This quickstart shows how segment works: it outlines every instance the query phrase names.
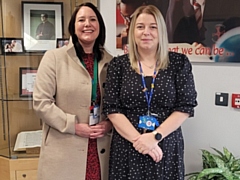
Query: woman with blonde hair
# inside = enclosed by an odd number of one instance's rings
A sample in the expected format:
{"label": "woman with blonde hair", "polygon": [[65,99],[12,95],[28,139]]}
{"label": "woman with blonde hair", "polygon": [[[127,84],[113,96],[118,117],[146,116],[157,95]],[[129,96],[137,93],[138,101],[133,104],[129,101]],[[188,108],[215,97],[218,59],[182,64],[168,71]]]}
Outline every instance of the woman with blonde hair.
{"label": "woman with blonde hair", "polygon": [[110,64],[108,69],[107,80],[105,85],[104,108],[104,113],[108,116],[114,127],[110,155],[110,161],[109,180],[124,180],[128,179],[149,180],[164,180],[168,179],[177,180],[184,180],[184,143],[181,128],[181,124],[189,117],[194,116],[194,108],[197,104],[196,99],[197,94],[195,88],[191,65],[188,59],[185,55],[168,51],[168,45],[166,25],[160,12],[155,6],[149,5],[139,7],[133,14],[129,32],[129,53],[113,59]]}

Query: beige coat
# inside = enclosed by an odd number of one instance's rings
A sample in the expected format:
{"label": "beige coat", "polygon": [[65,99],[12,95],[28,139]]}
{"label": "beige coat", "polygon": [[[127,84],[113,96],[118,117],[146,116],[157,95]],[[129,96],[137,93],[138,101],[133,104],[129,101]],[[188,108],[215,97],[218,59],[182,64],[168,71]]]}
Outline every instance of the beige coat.
{"label": "beige coat", "polygon": [[[39,66],[33,94],[33,103],[34,109],[43,122],[43,137],[39,163],[38,176],[38,180],[85,180],[87,151],[88,147],[88,138],[83,138],[75,135],[75,123],[88,123],[92,84],[91,83],[91,77],[85,69],[76,55],[76,53],[71,41],[69,45],[61,48],[48,51],[45,53]],[[108,180],[108,167],[110,144],[110,135],[105,135],[104,137],[97,140],[99,157],[100,161],[102,180]],[[100,61],[98,66],[99,72],[99,79],[101,94],[103,98],[103,83],[105,82],[107,66],[112,58],[105,50],[102,61]],[[101,120],[105,120],[105,117],[101,116]]]}

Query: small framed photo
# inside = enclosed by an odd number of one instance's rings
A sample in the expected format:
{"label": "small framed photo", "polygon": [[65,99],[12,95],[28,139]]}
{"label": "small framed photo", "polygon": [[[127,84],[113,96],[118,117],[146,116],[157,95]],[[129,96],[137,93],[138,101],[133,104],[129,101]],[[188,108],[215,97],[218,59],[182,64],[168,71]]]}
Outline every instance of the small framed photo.
{"label": "small framed photo", "polygon": [[1,54],[11,54],[24,53],[24,51],[23,38],[2,38],[0,39],[1,45]]}
{"label": "small framed photo", "polygon": [[67,46],[69,42],[69,39],[63,38],[57,38],[56,43],[56,48],[61,48],[59,47]]}
{"label": "small framed photo", "polygon": [[19,90],[20,97],[32,97],[33,90],[35,79],[36,81],[37,69],[38,68],[28,67],[20,67],[19,70],[19,87],[20,87]]}
{"label": "small framed photo", "polygon": [[23,31],[23,35],[25,50],[28,52],[34,52],[41,51],[43,52],[47,50],[56,48],[56,39],[63,37],[63,2],[35,2],[23,1],[22,4]]}

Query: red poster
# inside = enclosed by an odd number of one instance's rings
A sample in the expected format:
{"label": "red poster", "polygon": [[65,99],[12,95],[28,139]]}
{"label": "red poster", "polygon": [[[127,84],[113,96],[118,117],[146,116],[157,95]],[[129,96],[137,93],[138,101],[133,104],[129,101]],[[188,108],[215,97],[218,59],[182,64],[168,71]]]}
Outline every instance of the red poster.
{"label": "red poster", "polygon": [[240,62],[240,13],[239,9],[240,5],[240,1],[232,0],[147,0],[117,0],[116,7],[116,20],[117,24],[116,41],[116,48],[121,49],[127,54],[128,49],[127,42],[128,32],[133,12],[140,6],[146,4],[151,4],[157,6],[161,12],[165,20],[168,32],[169,46],[168,50],[186,54],[191,61],[204,62]]}

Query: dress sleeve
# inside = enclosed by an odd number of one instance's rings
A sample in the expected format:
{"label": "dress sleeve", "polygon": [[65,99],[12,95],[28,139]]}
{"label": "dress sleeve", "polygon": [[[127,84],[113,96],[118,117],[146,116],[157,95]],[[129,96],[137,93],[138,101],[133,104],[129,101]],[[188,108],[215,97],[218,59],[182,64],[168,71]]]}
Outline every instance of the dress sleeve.
{"label": "dress sleeve", "polygon": [[103,101],[103,113],[107,116],[108,114],[115,113],[121,113],[121,106],[120,95],[122,80],[122,65],[121,61],[119,57],[114,57],[108,66],[107,75],[105,86],[105,91]]}
{"label": "dress sleeve", "polygon": [[176,105],[174,108],[174,111],[178,111],[186,113],[190,114],[189,115],[189,117],[193,117],[194,115],[194,107],[198,106],[197,105],[196,96],[197,98],[197,93],[195,89],[194,76],[193,78],[192,70],[192,66],[187,57],[188,56],[182,55],[181,56],[182,62],[176,74],[176,78],[175,80],[177,96]]}

